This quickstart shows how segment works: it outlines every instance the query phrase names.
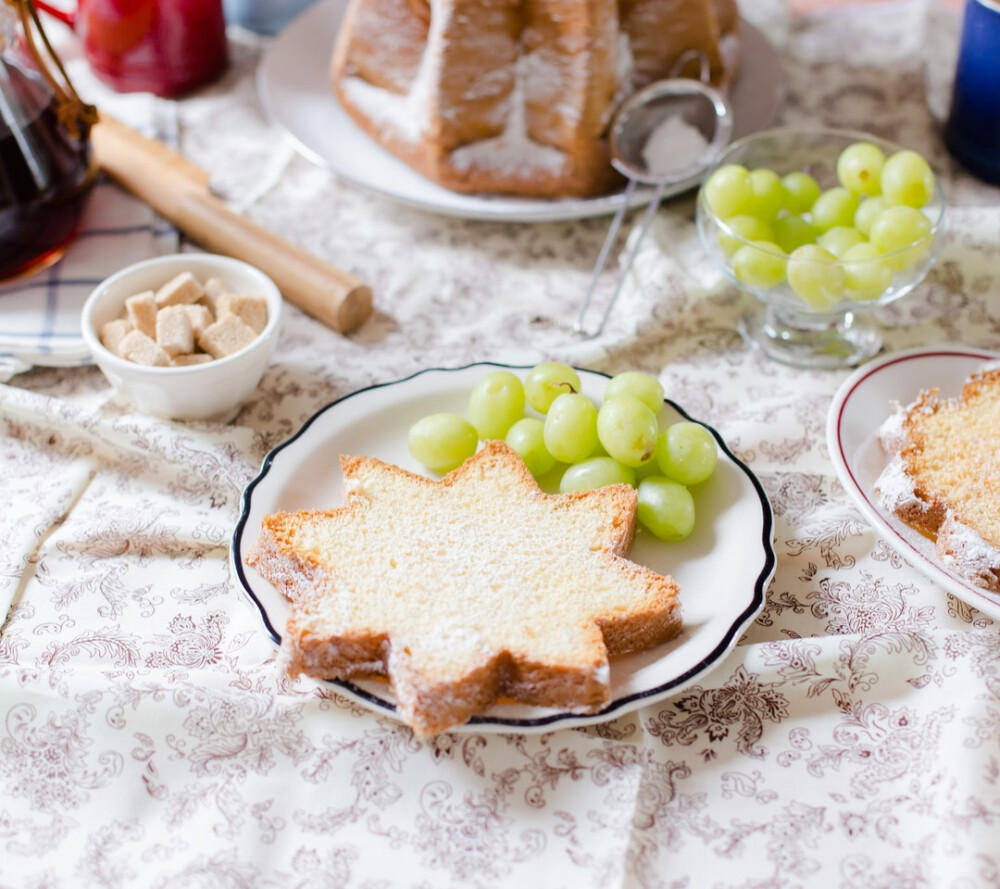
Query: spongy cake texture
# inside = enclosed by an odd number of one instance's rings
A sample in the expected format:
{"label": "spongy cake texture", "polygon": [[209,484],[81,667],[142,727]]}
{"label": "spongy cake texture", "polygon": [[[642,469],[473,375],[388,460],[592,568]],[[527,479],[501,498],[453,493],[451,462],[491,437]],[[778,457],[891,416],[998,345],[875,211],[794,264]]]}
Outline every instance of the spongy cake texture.
{"label": "spongy cake texture", "polygon": [[936,549],[943,563],[972,583],[995,592],[1000,592],[1000,367],[991,367],[974,374],[966,381],[959,399],[942,400],[937,390],[923,391],[914,403],[900,410],[884,424],[880,437],[884,447],[894,455],[875,485],[880,504],[926,535],[936,539]]}
{"label": "spongy cake texture", "polygon": [[421,735],[435,734],[463,722],[501,698],[581,712],[597,712],[611,698],[608,655],[650,647],[675,635],[680,627],[680,610],[674,581],[626,559],[635,534],[636,492],[624,484],[564,496],[543,493],[518,456],[502,442],[487,442],[476,455],[438,482],[371,458],[342,457],[346,498],[340,509],[266,515],[259,538],[246,559],[293,602],[281,648],[290,674],[345,679],[358,674],[388,675],[401,717]]}

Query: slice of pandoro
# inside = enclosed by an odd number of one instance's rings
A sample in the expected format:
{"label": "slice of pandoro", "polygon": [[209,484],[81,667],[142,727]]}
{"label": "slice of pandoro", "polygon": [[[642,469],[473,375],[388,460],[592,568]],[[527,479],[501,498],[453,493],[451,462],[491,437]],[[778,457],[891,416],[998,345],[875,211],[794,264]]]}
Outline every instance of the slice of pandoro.
{"label": "slice of pandoro", "polygon": [[625,484],[565,495],[544,494],[511,447],[494,441],[438,482],[369,457],[342,457],[346,497],[340,509],[267,515],[247,561],[292,601],[291,613],[281,647],[289,674],[344,680],[360,674],[388,676],[402,717],[421,737],[436,734],[462,723],[501,698],[583,713],[597,712],[610,701],[609,655],[652,647],[676,635],[681,625],[677,585],[671,580],[627,559],[636,529],[637,492]]}
{"label": "slice of pandoro", "polygon": [[914,403],[898,410],[883,425],[878,436],[885,450],[894,455],[874,486],[881,505],[936,542],[937,553],[945,565],[975,585],[1000,593],[1000,366],[990,366],[969,376],[958,399],[941,399],[937,390],[923,391]]}

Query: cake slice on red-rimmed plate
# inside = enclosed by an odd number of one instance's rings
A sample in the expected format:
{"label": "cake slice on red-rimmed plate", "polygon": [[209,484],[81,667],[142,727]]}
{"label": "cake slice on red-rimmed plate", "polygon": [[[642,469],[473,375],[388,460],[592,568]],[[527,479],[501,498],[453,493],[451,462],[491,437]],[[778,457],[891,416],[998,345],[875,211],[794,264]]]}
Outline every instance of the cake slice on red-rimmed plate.
{"label": "cake slice on red-rimmed plate", "polygon": [[874,486],[881,506],[936,542],[936,551],[944,566],[981,588],[1000,593],[1000,365],[989,365],[968,377],[959,398],[941,399],[937,390],[924,390],[912,404],[897,409],[879,429],[879,442],[893,456]]}

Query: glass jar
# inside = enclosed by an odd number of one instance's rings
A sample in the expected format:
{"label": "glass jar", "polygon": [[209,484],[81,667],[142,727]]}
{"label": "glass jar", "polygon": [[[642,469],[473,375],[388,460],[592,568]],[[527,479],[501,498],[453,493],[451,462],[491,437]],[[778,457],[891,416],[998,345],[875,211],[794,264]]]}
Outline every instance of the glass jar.
{"label": "glass jar", "polygon": [[96,179],[97,167],[90,150],[89,130],[97,118],[96,110],[80,101],[40,27],[32,0],[0,0],[0,281],[32,273],[60,259],[76,232],[88,197]]}

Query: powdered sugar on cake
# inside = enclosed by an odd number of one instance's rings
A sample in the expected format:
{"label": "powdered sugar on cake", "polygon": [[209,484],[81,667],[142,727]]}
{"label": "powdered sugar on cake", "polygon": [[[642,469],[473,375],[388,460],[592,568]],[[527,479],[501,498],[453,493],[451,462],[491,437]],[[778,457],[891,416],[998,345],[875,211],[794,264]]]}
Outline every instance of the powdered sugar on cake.
{"label": "powdered sugar on cake", "polygon": [[[614,100],[604,112],[605,125],[622,99],[633,91],[634,67],[628,35],[618,29],[612,18],[586,49],[569,61],[556,45],[541,44],[529,53],[523,46],[513,66],[513,86],[505,102],[501,103],[497,135],[460,146],[450,151],[449,161],[457,172],[485,168],[502,175],[527,175],[533,170],[549,174],[562,174],[567,163],[567,152],[532,136],[531,109],[543,109],[546,116],[574,129],[579,123],[581,109],[568,85],[589,70],[594,58],[609,54],[614,64],[617,86]],[[343,75],[338,84],[345,98],[360,110],[382,132],[418,146],[434,130],[434,114],[446,116],[451,112],[435,100],[440,88],[441,62],[447,47],[444,16],[431,15],[427,39],[416,76],[404,94],[373,84],[360,75]],[[479,76],[466,84],[460,98],[463,103],[500,94],[511,70],[498,70],[495,78]]]}
{"label": "powdered sugar on cake", "polygon": [[959,398],[941,400],[937,390],[923,390],[915,401],[904,408],[895,403],[893,412],[877,431],[877,441],[891,457],[873,487],[880,506],[935,541],[935,550],[942,565],[972,584],[993,592],[1000,592],[1000,547],[997,538],[997,518],[1000,513],[997,481],[1000,458],[997,431],[1000,425],[1000,369],[993,364],[968,377]]}
{"label": "powdered sugar on cake", "polygon": [[961,522],[949,511],[945,520],[938,532],[937,549],[944,564],[973,584],[1000,593],[1000,553],[973,530]]}
{"label": "powdered sugar on cake", "polygon": [[900,457],[897,452],[892,458],[879,477],[875,484],[875,491],[881,504],[887,511],[895,513],[905,507],[911,508],[915,505],[922,510],[922,505],[916,497],[913,480],[907,473]]}
{"label": "powdered sugar on cake", "polygon": [[362,108],[376,125],[384,129],[392,128],[403,139],[416,143],[422,139],[430,124],[431,116],[431,100],[440,78],[440,62],[446,42],[440,18],[434,18],[431,23],[417,75],[408,92],[401,94],[373,85],[363,78],[355,76],[342,78],[341,87],[345,94],[357,107]]}
{"label": "powdered sugar on cake", "polygon": [[456,169],[463,170],[478,166],[483,166],[506,173],[513,173],[525,167],[557,172],[565,162],[566,156],[564,152],[532,140],[528,133],[526,107],[532,77],[544,76],[545,67],[541,64],[537,54],[521,56],[515,67],[514,87],[508,99],[506,127],[499,136],[468,144],[452,152],[451,159]]}

